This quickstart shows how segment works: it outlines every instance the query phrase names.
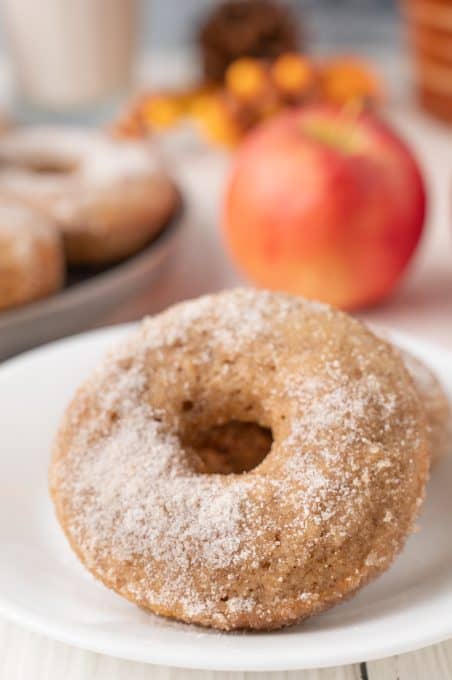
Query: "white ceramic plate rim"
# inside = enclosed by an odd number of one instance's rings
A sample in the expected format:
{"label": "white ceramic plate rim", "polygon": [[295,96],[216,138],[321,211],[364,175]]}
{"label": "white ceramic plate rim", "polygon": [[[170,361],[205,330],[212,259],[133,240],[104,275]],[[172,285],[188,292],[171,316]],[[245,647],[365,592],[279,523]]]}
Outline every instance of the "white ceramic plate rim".
{"label": "white ceramic plate rim", "polygon": [[[141,639],[134,641],[129,637],[124,639],[107,631],[97,630],[88,636],[85,626],[62,623],[36,613],[14,601],[0,586],[0,615],[26,628],[62,642],[92,651],[111,655],[116,657],[162,665],[210,670],[249,671],[266,671],[302,669],[334,666],[370,660],[412,651],[442,641],[452,636],[452,593],[448,592],[442,602],[434,603],[427,613],[423,612],[421,626],[413,619],[413,627],[400,626],[397,631],[368,640],[368,645],[363,650],[362,641],[357,635],[357,640],[350,639],[347,645],[326,649],[320,659],[318,649],[310,650],[309,644],[300,649],[299,638],[305,634],[294,632],[292,646],[284,645],[283,653],[275,654],[274,647],[264,645],[267,638],[280,635],[282,640],[289,629],[272,633],[230,634],[218,633],[224,644],[223,655],[219,654],[218,648],[209,644],[210,636],[206,636],[202,656],[192,650],[193,635],[180,635],[180,644],[152,645],[152,636],[145,647]],[[24,362],[37,361],[57,350],[84,348],[84,344],[107,340],[113,342],[134,325],[130,324],[86,333],[50,344],[5,362],[0,368],[0,378],[13,371]],[[431,344],[415,340],[408,336],[391,332],[391,337],[402,345],[415,351],[445,354],[452,365],[452,354]],[[261,641],[258,653],[254,644],[249,649],[234,653],[234,638],[248,636]],[[199,636],[204,638],[203,630],[187,626],[188,631],[199,631]]]}

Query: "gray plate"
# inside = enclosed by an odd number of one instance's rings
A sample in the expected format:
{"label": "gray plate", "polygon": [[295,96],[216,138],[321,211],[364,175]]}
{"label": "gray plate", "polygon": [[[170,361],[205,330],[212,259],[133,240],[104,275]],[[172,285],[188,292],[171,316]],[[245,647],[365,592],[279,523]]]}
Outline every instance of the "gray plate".
{"label": "gray plate", "polygon": [[77,270],[69,274],[67,287],[60,292],[48,298],[11,311],[0,312],[0,361],[20,352],[43,343],[83,330],[93,324],[132,295],[147,287],[156,277],[162,265],[172,250],[182,225],[183,207],[181,206],[158,236],[147,247],[125,261],[101,271]]}

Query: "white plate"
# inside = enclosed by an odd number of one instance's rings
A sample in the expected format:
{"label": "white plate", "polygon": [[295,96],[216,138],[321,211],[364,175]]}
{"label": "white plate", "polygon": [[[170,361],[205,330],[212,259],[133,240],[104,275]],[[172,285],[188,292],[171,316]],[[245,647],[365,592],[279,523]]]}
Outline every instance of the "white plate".
{"label": "white plate", "polygon": [[[450,527],[452,514],[452,455],[434,469],[428,491],[428,498],[420,521],[421,531],[409,539],[406,549],[389,572],[359,593],[354,599],[298,626],[271,633],[247,634],[225,634],[170,622],[147,614],[97,583],[76,560],[57,525],[47,491],[47,469],[52,438],[60,416],[75,388],[110,344],[124,335],[127,330],[123,327],[88,334],[56,343],[6,363],[0,370],[0,613],[20,624],[67,643],[120,657],[165,665],[220,670],[283,670],[345,664],[409,651],[452,636],[452,544]],[[426,360],[437,370],[452,394],[452,354],[402,336],[400,342]]]}

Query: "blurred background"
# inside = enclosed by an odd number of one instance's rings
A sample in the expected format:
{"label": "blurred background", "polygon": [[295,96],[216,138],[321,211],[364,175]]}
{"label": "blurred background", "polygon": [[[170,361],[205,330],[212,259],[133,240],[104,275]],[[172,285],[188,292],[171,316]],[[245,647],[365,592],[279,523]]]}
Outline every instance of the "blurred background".
{"label": "blurred background", "polygon": [[[393,0],[320,0],[289,0],[288,5],[299,22],[303,48],[314,54],[325,56],[340,53],[358,53],[376,63],[388,82],[394,95],[407,97],[411,94],[408,82],[410,65],[406,49],[406,32],[402,23],[400,4]],[[149,49],[160,53],[173,54],[172,59],[177,59],[176,53],[185,52],[187,72],[195,70],[197,56],[194,41],[199,23],[212,7],[219,4],[217,0],[189,0],[181,5],[177,18],[174,17],[174,0],[167,3],[145,2],[143,8],[143,24],[141,29],[140,42],[144,56]],[[145,58],[140,74],[143,79],[153,78],[156,83],[162,82],[160,75]],[[174,78],[178,77],[177,64],[168,65]]]}
{"label": "blurred background", "polygon": [[[290,0],[288,4],[305,30],[305,41],[310,51],[320,54],[334,53],[338,51],[355,51],[386,64],[390,53],[399,58],[404,58],[403,33],[398,2],[393,0]],[[145,2],[143,9],[143,25],[140,39],[143,50],[150,49],[166,51],[185,49],[189,51],[193,49],[193,38],[196,33],[196,27],[205,13],[219,2],[215,0],[188,0],[180,5],[175,19],[174,14],[175,0],[166,3]]]}
{"label": "blurred background", "polygon": [[[286,3],[301,26],[304,47],[311,53],[325,55],[340,52],[356,52],[376,62],[388,78],[396,91],[401,86],[407,95],[408,88],[405,79],[409,66],[406,51],[406,33],[402,24],[400,4],[394,0],[288,0]],[[130,0],[129,5],[135,5],[137,36],[134,74],[138,82],[162,84],[167,85],[169,78],[171,82],[180,82],[183,77],[197,71],[197,52],[196,37],[201,23],[212,8],[221,4],[220,0],[187,0],[182,3],[172,0],[165,2],[157,0]],[[16,5],[12,12],[22,18],[27,3],[23,1],[5,0],[5,8],[0,30],[0,50],[5,57],[0,70],[4,90],[14,88],[11,65],[8,61],[8,50],[13,48],[14,40],[11,35],[8,42],[8,13],[7,8]],[[165,73],[161,72],[160,59],[165,59]],[[99,2],[105,12],[109,12],[108,3]]]}
{"label": "blurred background", "polygon": [[[73,265],[68,259],[65,287],[38,301],[26,300],[0,311],[0,358],[41,342],[86,328],[136,319],[181,299],[235,285],[249,283],[324,299],[374,322],[398,328],[452,347],[452,133],[452,3],[447,0],[274,0],[184,0],[40,0],[2,0],[0,18],[0,116],[4,129],[0,139],[0,196],[11,191],[6,176],[17,163],[35,182],[43,184],[26,152],[18,163],[15,135],[42,125],[93,130],[113,144],[145,146],[177,188],[181,201],[168,224],[135,252],[97,267]],[[247,139],[255,129],[269,126],[282,115],[296,111],[306,118],[309,131],[300,142],[300,152],[307,149],[313,158],[297,169],[299,182],[274,182],[281,202],[291,206],[291,211],[271,205],[257,185],[258,166],[265,168],[270,182],[274,151],[264,138],[258,163],[247,160]],[[48,196],[71,185],[73,194],[89,191],[75,171],[62,185],[61,173],[45,172]],[[342,165],[343,177],[337,197],[322,153]],[[372,178],[363,189],[346,155],[350,154]],[[275,260],[261,256],[269,240],[277,244]],[[369,224],[380,237],[366,243],[361,237]],[[356,131],[370,142],[362,148],[349,141]],[[235,173],[246,191],[233,193]],[[62,151],[49,146],[45,162]],[[305,179],[314,176],[322,178],[313,189]],[[318,241],[316,218],[327,236]],[[315,204],[317,212],[307,215],[305,206]],[[389,128],[383,136],[376,132],[380,124]],[[276,214],[271,225],[261,214]],[[389,165],[375,163],[386,154]],[[316,251],[309,249],[315,232]],[[0,246],[0,309],[2,255]],[[49,210],[58,227],[59,216]],[[345,212],[343,196],[350,197]],[[31,201],[19,191],[19,200]]]}

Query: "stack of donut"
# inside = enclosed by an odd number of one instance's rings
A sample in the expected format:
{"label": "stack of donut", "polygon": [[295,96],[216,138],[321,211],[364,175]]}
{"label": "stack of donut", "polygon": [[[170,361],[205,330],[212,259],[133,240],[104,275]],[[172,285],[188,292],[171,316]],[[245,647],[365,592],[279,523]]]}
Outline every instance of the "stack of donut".
{"label": "stack of donut", "polygon": [[135,333],[112,352],[76,394],[60,425],[50,470],[50,488],[59,521],[75,553],[94,576],[127,599],[159,615],[221,629],[273,629],[295,623],[345,600],[389,567],[413,529],[424,498],[431,458],[443,455],[450,443],[448,400],[437,380],[421,362],[398,351],[355,319],[324,305],[281,294],[243,289],[186,302],[144,322]]}
{"label": "stack of donut", "polygon": [[60,128],[34,127],[11,129],[0,136],[0,310],[29,302],[55,292],[63,285],[65,266],[102,266],[124,259],[146,245],[166,223],[178,204],[177,188],[163,170],[148,142],[116,140],[105,132],[76,128]]}

